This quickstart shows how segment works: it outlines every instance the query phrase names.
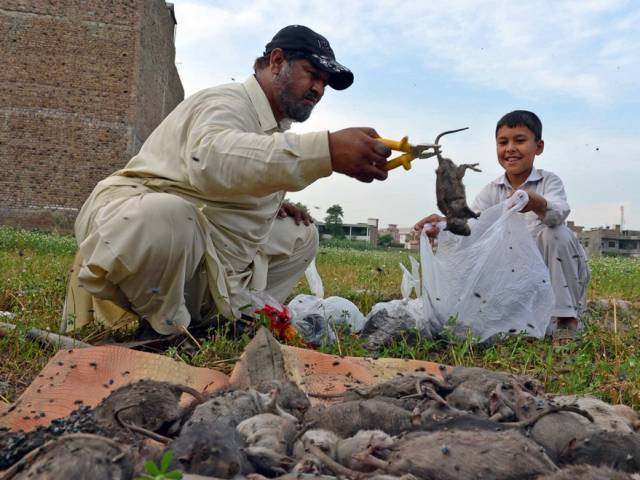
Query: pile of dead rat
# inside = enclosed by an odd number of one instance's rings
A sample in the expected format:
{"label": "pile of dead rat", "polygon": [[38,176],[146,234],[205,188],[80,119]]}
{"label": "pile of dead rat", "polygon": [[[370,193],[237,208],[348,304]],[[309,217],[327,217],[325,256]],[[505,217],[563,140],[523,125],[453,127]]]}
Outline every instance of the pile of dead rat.
{"label": "pile of dead rat", "polygon": [[[171,469],[179,470],[183,476],[148,476],[143,478],[240,478],[259,479],[267,478],[432,479],[639,479],[640,465],[640,423],[633,409],[619,405],[612,406],[590,396],[552,396],[544,393],[541,384],[532,378],[476,368],[442,368],[442,377],[415,371],[368,387],[352,387],[342,394],[307,396],[297,385],[286,381],[264,381],[250,388],[221,391],[207,397],[187,387],[148,380],[137,381],[115,391],[93,410],[83,406],[67,417],[31,432],[0,432],[0,479],[132,479],[145,474],[144,462],[160,463],[164,452],[172,451]],[[184,393],[194,397],[189,405],[178,402]]]}

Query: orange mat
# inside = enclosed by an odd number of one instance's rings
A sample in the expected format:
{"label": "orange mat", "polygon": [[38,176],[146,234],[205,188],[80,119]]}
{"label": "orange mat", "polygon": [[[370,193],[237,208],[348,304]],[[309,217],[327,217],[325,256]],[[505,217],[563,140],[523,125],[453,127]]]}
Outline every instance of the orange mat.
{"label": "orange mat", "polygon": [[51,420],[66,416],[81,405],[95,406],[115,389],[139,379],[149,379],[187,385],[201,391],[214,391],[228,386],[229,382],[227,375],[212,369],[193,367],[165,356],[137,351],[121,347],[103,346],[61,351],[56,354],[18,399],[13,406],[0,414],[0,427],[5,427],[15,431],[21,429],[27,431],[41,425],[48,425]]}
{"label": "orange mat", "polygon": [[[230,376],[212,369],[192,367],[165,356],[112,346],[92,347],[58,352],[13,405],[7,408],[0,404],[0,427],[28,431],[40,425],[48,425],[52,419],[64,417],[82,405],[95,406],[115,389],[139,379],[149,379],[187,385],[204,392],[211,392],[230,386],[244,388],[263,378],[287,378],[296,383],[309,395],[312,403],[330,402],[339,399],[339,395],[351,387],[374,384],[404,373],[423,372],[440,377],[449,368],[433,362],[390,358],[377,359],[328,355],[313,350],[281,345],[265,330],[261,330],[245,350]],[[250,367],[249,358],[254,363]]]}

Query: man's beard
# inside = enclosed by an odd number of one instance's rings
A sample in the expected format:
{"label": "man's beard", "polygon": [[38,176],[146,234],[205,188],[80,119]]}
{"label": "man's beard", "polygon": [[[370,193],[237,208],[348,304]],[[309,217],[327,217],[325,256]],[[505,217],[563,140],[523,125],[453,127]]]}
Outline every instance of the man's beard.
{"label": "man's beard", "polygon": [[[303,122],[308,119],[319,97],[312,91],[307,92],[303,98],[297,98],[292,92],[294,82],[292,79],[292,68],[289,64],[284,68],[275,76],[273,84],[276,98],[285,116],[293,121],[299,122]],[[304,101],[306,99],[312,100],[314,104],[309,104]]]}

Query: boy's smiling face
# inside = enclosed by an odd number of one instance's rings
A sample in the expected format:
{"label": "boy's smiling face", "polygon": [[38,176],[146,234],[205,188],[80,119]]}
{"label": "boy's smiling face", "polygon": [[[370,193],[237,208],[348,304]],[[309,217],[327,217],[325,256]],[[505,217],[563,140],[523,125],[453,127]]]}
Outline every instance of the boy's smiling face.
{"label": "boy's smiling face", "polygon": [[533,132],[527,126],[517,126],[513,127],[503,126],[499,128],[496,137],[497,158],[500,164],[504,169],[508,177],[513,186],[515,180],[518,186],[526,180],[532,170],[535,157],[543,152],[544,146],[544,140],[536,140]]}

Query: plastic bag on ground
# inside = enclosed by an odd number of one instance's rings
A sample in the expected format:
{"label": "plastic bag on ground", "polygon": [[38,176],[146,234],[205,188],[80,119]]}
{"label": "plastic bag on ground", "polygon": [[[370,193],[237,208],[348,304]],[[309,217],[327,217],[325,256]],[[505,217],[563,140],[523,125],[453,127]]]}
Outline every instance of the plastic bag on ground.
{"label": "plastic bag on ground", "polygon": [[424,315],[424,304],[421,298],[416,299],[394,300],[375,304],[367,317],[366,322],[361,334],[364,341],[363,346],[370,351],[378,351],[404,336],[410,341],[419,337],[432,338],[431,332]]}
{"label": "plastic bag on ground", "polygon": [[318,273],[314,260],[310,264],[305,274],[313,295],[299,294],[288,303],[288,308],[291,313],[293,325],[307,342],[315,346],[327,343],[332,343],[336,340],[335,326],[346,326],[353,333],[360,332],[364,326],[365,317],[352,302],[342,297],[332,296],[325,299],[320,296],[324,294],[322,281]]}
{"label": "plastic bag on ground", "polygon": [[[367,317],[361,336],[365,340],[364,347],[371,351],[377,351],[403,336],[415,337],[419,335],[424,338],[432,338],[431,330],[424,313],[424,304],[420,297],[421,285],[418,260],[410,256],[411,272],[401,263],[400,267],[403,273],[401,287],[402,300],[394,300],[375,304]],[[412,299],[410,297],[414,289],[418,298]]]}
{"label": "plastic bag on ground", "polygon": [[288,305],[295,327],[306,315],[321,315],[331,326],[340,325],[344,325],[348,327],[352,333],[356,333],[361,331],[365,322],[365,317],[353,303],[345,298],[334,296],[323,299],[310,295],[300,294],[293,298]]}
{"label": "plastic bag on ground", "polygon": [[424,307],[427,320],[438,333],[450,326],[455,336],[465,336],[470,332],[481,341],[486,341],[497,335],[522,332],[534,337],[543,337],[550,320],[554,299],[547,267],[519,212],[528,202],[527,192],[517,191],[511,198],[482,212],[480,218],[470,220],[471,234],[467,237],[457,236],[443,230],[438,237],[438,247],[435,255],[424,232],[421,237],[422,287]]}

